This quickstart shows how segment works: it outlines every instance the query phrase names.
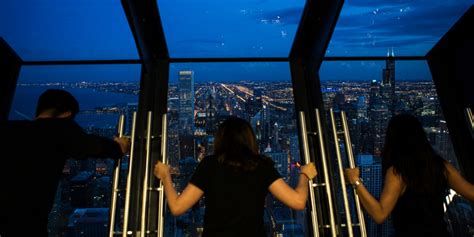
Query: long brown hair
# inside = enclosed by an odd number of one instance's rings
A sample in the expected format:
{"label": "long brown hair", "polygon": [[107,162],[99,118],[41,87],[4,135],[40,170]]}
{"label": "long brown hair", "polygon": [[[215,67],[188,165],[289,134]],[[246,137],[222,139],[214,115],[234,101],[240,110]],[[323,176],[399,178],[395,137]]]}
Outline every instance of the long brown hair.
{"label": "long brown hair", "polygon": [[253,170],[263,161],[269,159],[262,159],[263,156],[259,155],[257,140],[251,125],[246,120],[236,117],[228,117],[219,127],[215,137],[215,143],[214,152],[219,162],[224,164],[234,169],[234,170],[247,171]]}

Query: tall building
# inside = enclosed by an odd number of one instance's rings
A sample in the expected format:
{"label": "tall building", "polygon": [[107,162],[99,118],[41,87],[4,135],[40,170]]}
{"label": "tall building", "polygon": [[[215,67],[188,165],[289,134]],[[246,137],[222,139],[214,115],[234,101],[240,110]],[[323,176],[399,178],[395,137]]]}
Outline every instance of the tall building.
{"label": "tall building", "polygon": [[71,179],[70,184],[71,201],[71,205],[74,207],[84,208],[89,206],[91,205],[90,188],[90,184],[93,179],[93,172],[83,171]]}
{"label": "tall building", "polygon": [[370,85],[369,118],[370,125],[372,126],[371,133],[372,140],[371,143],[373,147],[369,150],[373,150],[373,155],[379,156],[383,148],[386,128],[390,119],[395,113],[396,96],[395,91],[395,65],[394,54],[393,50],[387,54],[386,66],[383,70],[381,83],[379,85],[374,79]]}
{"label": "tall building", "polygon": [[390,51],[387,55],[386,64],[385,70],[384,68],[383,70],[381,87],[380,91],[382,99],[382,102],[387,104],[390,111],[393,115],[395,112],[395,105],[396,101],[395,94],[395,64],[393,48],[390,55]]}
{"label": "tall building", "polygon": [[385,139],[386,128],[391,117],[390,110],[386,104],[380,103],[382,104],[377,104],[373,107],[371,112],[372,116],[370,122],[372,129],[371,136],[373,140],[373,155],[380,156],[384,145]]}
{"label": "tall building", "polygon": [[[357,156],[357,164],[360,168],[361,176],[365,186],[370,193],[373,194],[376,199],[380,199],[380,194],[382,190],[382,167],[380,159],[375,159],[372,155],[368,154],[361,154]],[[364,215],[368,237],[390,236],[393,231],[392,227],[392,223],[390,218],[381,225],[376,224],[365,212]]]}
{"label": "tall building", "polygon": [[178,88],[179,94],[179,107],[178,109],[179,127],[180,158],[194,157],[194,93],[194,71],[179,71],[179,84]]}
{"label": "tall building", "polygon": [[179,114],[180,128],[180,133],[185,134],[194,134],[194,71],[179,71]]}
{"label": "tall building", "polygon": [[101,237],[107,235],[108,229],[109,208],[86,208],[82,209],[76,209],[69,219],[68,230],[68,236],[73,237]]}

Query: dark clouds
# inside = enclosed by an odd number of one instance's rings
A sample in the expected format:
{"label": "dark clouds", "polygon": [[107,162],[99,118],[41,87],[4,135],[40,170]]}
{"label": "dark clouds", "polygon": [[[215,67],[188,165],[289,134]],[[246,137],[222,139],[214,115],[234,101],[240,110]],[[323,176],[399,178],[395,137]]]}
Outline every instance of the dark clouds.
{"label": "dark clouds", "polygon": [[328,50],[328,55],[355,56],[380,56],[385,54],[387,50],[393,47],[397,55],[425,55],[430,48],[438,41],[472,4],[473,1],[437,1],[433,0],[427,1],[376,1],[377,5],[374,5],[374,1],[357,0],[355,1],[346,1],[339,19]]}

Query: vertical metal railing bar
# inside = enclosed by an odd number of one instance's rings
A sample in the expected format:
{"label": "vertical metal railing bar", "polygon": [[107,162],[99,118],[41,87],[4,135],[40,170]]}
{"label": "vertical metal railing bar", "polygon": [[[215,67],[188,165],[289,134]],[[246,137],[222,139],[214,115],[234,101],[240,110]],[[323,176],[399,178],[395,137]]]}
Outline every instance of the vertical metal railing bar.
{"label": "vertical metal railing bar", "polygon": [[[352,150],[352,143],[350,138],[348,124],[346,115],[344,111],[341,111],[341,120],[344,133],[346,151],[349,162],[349,167],[351,168],[355,168],[355,164],[354,157]],[[360,202],[359,198],[355,189],[353,189],[355,203],[358,216],[359,224],[361,235],[361,237],[365,237],[367,236],[365,223],[363,212],[361,208]]]}
{"label": "vertical metal railing bar", "polygon": [[[112,237],[115,233],[115,222],[116,216],[117,196],[119,191],[118,188],[120,172],[121,164],[121,160],[124,158],[122,157],[118,159],[114,169],[114,171],[112,189],[111,205],[109,211],[110,209],[109,216],[109,237]],[[121,137],[123,136],[124,130],[125,119],[125,115],[121,114],[119,117],[118,125],[117,127],[118,131],[118,136]]]}
{"label": "vertical metal railing bar", "polygon": [[465,109],[468,122],[470,126],[471,132],[471,133],[474,139],[474,116],[472,112],[471,108],[468,107]]}
{"label": "vertical metal railing bar", "polygon": [[[315,237],[319,237],[319,227],[316,210],[317,211],[316,207],[313,180],[308,180],[310,198],[311,214],[311,218],[313,230],[313,236]],[[310,156],[308,144],[307,132],[304,112],[300,111],[298,115],[301,131],[301,135],[303,146],[303,155],[305,163],[306,164],[310,163]]]}
{"label": "vertical metal railing bar", "polygon": [[130,200],[130,192],[132,173],[132,169],[134,154],[135,139],[136,121],[136,112],[133,112],[132,122],[131,137],[131,143],[129,159],[128,166],[128,171],[126,184],[125,193],[124,215],[123,223],[122,236],[123,237],[127,237],[127,235],[132,234],[128,232],[128,220],[129,216]]}
{"label": "vertical metal railing bar", "polygon": [[146,145],[145,168],[142,191],[141,220],[140,236],[145,237],[147,233],[146,229],[147,225],[146,226],[147,208],[147,203],[149,188],[149,166],[151,153],[150,148],[151,150],[151,137],[152,115],[152,111],[148,111],[147,124],[147,128]]}
{"label": "vertical metal railing bar", "polygon": [[325,181],[326,194],[328,203],[330,221],[330,225],[332,236],[335,237],[337,236],[337,233],[335,220],[333,203],[332,198],[332,194],[329,176],[326,157],[325,146],[323,140],[322,132],[322,128],[320,118],[319,110],[317,107],[315,110],[317,132],[320,148],[321,160],[323,168],[323,173]]}
{"label": "vertical metal railing bar", "polygon": [[[164,198],[165,200],[163,183],[160,179],[159,191],[160,190],[159,196],[158,215],[158,223],[157,228],[158,226],[157,235],[159,237],[163,237],[164,233]],[[161,154],[162,160],[160,161],[164,164],[168,164],[167,155],[167,114],[165,113],[162,117],[162,124],[161,145]]]}
{"label": "vertical metal railing bar", "polygon": [[347,192],[345,179],[343,166],[340,149],[340,145],[338,137],[338,133],[333,109],[331,108],[329,112],[330,112],[330,117],[331,121],[334,140],[336,155],[338,165],[339,173],[340,180],[344,206],[346,219],[346,225],[349,237],[353,237],[352,221],[351,216]]}

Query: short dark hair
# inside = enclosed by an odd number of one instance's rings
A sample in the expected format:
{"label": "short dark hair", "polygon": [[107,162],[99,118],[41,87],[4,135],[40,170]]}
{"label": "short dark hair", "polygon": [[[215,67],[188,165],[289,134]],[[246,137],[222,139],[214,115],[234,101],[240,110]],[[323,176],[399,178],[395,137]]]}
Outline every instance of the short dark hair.
{"label": "short dark hair", "polygon": [[77,100],[68,92],[64,90],[58,89],[48,89],[40,95],[37,106],[36,111],[36,116],[40,115],[43,112],[47,110],[51,110],[54,116],[56,116],[69,111],[71,112],[71,116],[73,119],[79,111],[79,105]]}

